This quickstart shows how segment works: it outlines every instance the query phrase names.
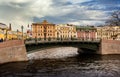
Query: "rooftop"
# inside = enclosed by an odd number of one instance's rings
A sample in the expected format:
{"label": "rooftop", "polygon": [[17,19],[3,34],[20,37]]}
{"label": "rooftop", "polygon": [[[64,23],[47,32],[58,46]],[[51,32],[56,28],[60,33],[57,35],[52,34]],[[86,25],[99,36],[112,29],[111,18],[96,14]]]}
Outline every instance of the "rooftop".
{"label": "rooftop", "polygon": [[77,30],[95,30],[97,29],[93,26],[77,26],[77,28],[76,26]]}
{"label": "rooftop", "polygon": [[[32,23],[34,26],[35,24],[53,24],[53,23],[49,23],[47,20],[43,20],[42,22],[36,22],[36,23]],[[54,25],[55,25],[55,24]]]}
{"label": "rooftop", "polygon": [[7,29],[8,28],[6,24],[2,23],[0,23],[0,29]]}

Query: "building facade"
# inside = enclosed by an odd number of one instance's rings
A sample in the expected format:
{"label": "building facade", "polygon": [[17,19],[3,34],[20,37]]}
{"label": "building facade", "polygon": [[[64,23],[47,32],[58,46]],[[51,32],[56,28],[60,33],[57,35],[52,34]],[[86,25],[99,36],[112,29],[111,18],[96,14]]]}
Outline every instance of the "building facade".
{"label": "building facade", "polygon": [[56,38],[55,37],[55,24],[50,23],[45,20],[43,22],[39,23],[32,23],[32,38],[38,38],[42,40],[48,40]]}
{"label": "building facade", "polygon": [[96,27],[97,31],[97,38],[100,39],[115,40],[113,39],[120,40],[120,26],[104,26],[102,27]]}
{"label": "building facade", "polygon": [[32,38],[32,33],[31,28],[28,23],[26,34],[27,34],[27,39]]}
{"label": "building facade", "polygon": [[7,39],[7,33],[8,29],[9,29],[7,25],[3,23],[0,23],[0,39]]}
{"label": "building facade", "polygon": [[56,30],[55,35],[58,40],[62,39],[60,40],[66,40],[77,39],[76,27],[72,25],[66,24],[60,24],[55,26],[57,27],[55,28]]}
{"label": "building facade", "polygon": [[96,39],[96,28],[95,28],[92,26],[79,26],[81,27],[77,27],[77,35],[79,40],[92,40]]}

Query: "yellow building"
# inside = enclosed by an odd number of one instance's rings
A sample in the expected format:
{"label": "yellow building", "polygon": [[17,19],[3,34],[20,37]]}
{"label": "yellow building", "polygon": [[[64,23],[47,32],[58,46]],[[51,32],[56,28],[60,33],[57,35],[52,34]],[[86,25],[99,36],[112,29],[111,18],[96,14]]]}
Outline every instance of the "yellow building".
{"label": "yellow building", "polygon": [[4,39],[5,37],[3,31],[0,30],[0,40],[1,38]]}
{"label": "yellow building", "polygon": [[23,34],[23,38],[22,36],[22,32],[18,31],[12,31],[11,24],[9,24],[9,29],[8,26],[6,24],[0,23],[0,39],[3,38],[1,39],[8,40],[21,39],[26,39],[27,37],[27,36],[24,32]]}
{"label": "yellow building", "polygon": [[41,41],[41,39],[44,40],[42,39],[47,40],[54,39],[55,37],[55,24],[50,23],[45,20],[43,22],[39,23],[32,23],[32,38],[39,38]]}
{"label": "yellow building", "polygon": [[102,27],[96,27],[97,29],[97,36],[95,36],[99,39],[103,39],[114,40],[112,39],[120,40],[120,26],[104,26]]}
{"label": "yellow building", "polygon": [[0,39],[6,39],[7,38],[7,34],[6,34],[8,29],[7,25],[3,23],[0,23]]}
{"label": "yellow building", "polygon": [[7,34],[7,39],[10,40],[17,39],[17,32],[15,31],[8,31]]}
{"label": "yellow building", "polygon": [[55,35],[57,39],[65,40],[76,39],[77,39],[77,36],[76,27],[72,25],[66,24],[58,24],[60,25],[56,25],[56,30]]}

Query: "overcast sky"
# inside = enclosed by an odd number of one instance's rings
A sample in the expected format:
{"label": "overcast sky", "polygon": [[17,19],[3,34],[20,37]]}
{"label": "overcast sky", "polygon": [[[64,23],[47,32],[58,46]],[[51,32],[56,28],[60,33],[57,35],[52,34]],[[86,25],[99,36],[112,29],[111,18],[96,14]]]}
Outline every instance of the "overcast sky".
{"label": "overcast sky", "polygon": [[52,23],[59,24],[61,23],[62,24],[68,23],[78,25],[97,25],[104,24],[105,21],[111,13],[112,12],[116,10],[120,10],[120,0],[0,0],[0,22],[3,23],[7,24],[7,26],[10,22],[12,25],[13,30],[20,29],[22,24],[24,26],[24,30],[26,30],[26,26],[29,24],[31,25],[32,22],[40,22],[44,20],[45,19]]}

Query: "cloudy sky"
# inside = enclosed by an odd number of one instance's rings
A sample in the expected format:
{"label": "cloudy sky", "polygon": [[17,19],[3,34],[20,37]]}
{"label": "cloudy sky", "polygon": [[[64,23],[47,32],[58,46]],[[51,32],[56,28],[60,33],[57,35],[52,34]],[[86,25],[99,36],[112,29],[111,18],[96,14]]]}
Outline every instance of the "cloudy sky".
{"label": "cloudy sky", "polygon": [[52,23],[59,24],[63,24],[68,23],[78,25],[97,25],[104,24],[105,20],[109,18],[108,17],[112,12],[116,10],[120,10],[120,0],[0,0],[0,22],[4,23],[8,25],[10,22],[12,25],[12,27],[15,31],[17,29],[21,29],[21,25],[25,26],[24,27],[24,30],[26,30],[26,27],[27,25],[32,23],[33,22],[40,22],[44,20],[45,19]]}

